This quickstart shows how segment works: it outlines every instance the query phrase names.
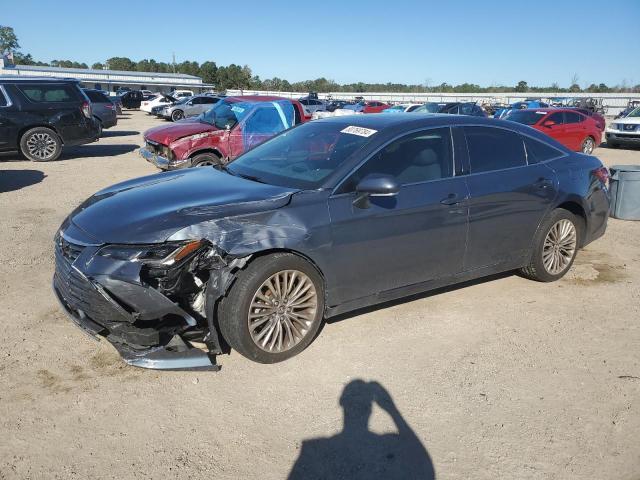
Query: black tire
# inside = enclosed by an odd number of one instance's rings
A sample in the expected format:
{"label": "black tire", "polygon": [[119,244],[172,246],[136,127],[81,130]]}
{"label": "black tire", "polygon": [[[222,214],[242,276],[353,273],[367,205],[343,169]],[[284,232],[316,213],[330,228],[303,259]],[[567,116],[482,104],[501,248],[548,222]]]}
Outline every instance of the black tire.
{"label": "black tire", "polygon": [[596,147],[596,143],[594,138],[590,136],[587,136],[583,141],[581,145],[581,152],[585,154],[590,155],[592,154]]}
{"label": "black tire", "polygon": [[99,138],[102,137],[103,131],[103,126],[101,120],[96,117],[94,117],[96,123],[98,128],[98,133],[97,137]]}
{"label": "black tire", "polygon": [[[317,270],[308,262],[297,255],[286,253],[276,253],[266,256],[257,258],[248,265],[246,269],[240,271],[227,296],[223,298],[218,309],[218,317],[221,334],[229,345],[243,356],[258,363],[269,364],[284,361],[302,352],[314,339],[321,325],[324,314],[324,294],[323,281]],[[317,300],[317,306],[315,315],[305,335],[293,346],[287,350],[280,352],[268,352],[258,346],[252,338],[249,329],[248,318],[249,310],[255,294],[265,281],[275,274],[287,270],[296,270],[305,274],[312,283],[315,289]]]}
{"label": "black tire", "polygon": [[195,155],[192,159],[191,163],[192,167],[197,167],[214,166],[221,165],[221,158],[213,153],[200,153],[202,154]]}
{"label": "black tire", "polygon": [[181,110],[174,110],[171,114],[171,119],[173,122],[178,121],[184,118],[184,112]]}
{"label": "black tire", "polygon": [[[563,277],[570,269],[574,261],[578,250],[582,244],[582,238],[584,227],[584,220],[580,217],[575,215],[567,210],[558,208],[552,211],[542,223],[534,239],[532,256],[529,264],[520,269],[520,273],[527,278],[542,282],[550,282],[555,281]],[[543,260],[543,252],[546,238],[553,226],[562,220],[569,220],[575,228],[576,235],[575,246],[572,257],[567,265],[559,273],[551,273],[545,268]]]}
{"label": "black tire", "polygon": [[[28,159],[35,162],[52,161],[57,159],[60,155],[62,151],[62,144],[61,140],[54,130],[46,127],[35,127],[24,133],[20,140],[20,149],[22,154]],[[39,149],[38,145],[43,145]]]}
{"label": "black tire", "polygon": [[607,147],[615,149],[620,147],[620,144],[617,142],[611,140],[607,140]]}

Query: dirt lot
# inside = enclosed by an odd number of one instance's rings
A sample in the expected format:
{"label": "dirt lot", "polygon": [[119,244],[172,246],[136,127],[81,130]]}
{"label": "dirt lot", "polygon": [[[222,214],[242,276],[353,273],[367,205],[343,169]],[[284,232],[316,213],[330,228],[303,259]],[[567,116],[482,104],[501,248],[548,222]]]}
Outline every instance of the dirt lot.
{"label": "dirt lot", "polygon": [[[571,273],[557,283],[541,285],[510,274],[346,316],[327,325],[318,339],[302,355],[280,365],[256,365],[234,353],[220,358],[220,373],[159,372],[126,367],[109,344],[93,342],[72,325],[58,307],[50,288],[53,266],[52,237],[70,209],[97,190],[118,181],[155,172],[134,150],[142,143],[142,131],[161,122],[137,111],[124,115],[99,143],[68,149],[61,160],[47,164],[30,163],[10,156],[0,158],[0,307],[5,315],[0,355],[0,478],[174,478],[269,479],[286,478],[300,455],[303,441],[309,467],[342,459],[353,470],[343,478],[354,478],[378,461],[397,466],[408,459],[428,473],[431,463],[438,479],[640,479],[640,223],[611,220],[607,234],[580,253]],[[607,164],[640,164],[640,150],[595,150]],[[394,400],[396,411],[375,386],[355,381],[378,382]],[[374,398],[368,433],[363,426]],[[398,444],[406,454],[394,458]],[[350,420],[343,427],[343,407]],[[307,442],[317,437],[331,438],[322,442]],[[348,387],[342,406],[339,401],[347,383]]]}

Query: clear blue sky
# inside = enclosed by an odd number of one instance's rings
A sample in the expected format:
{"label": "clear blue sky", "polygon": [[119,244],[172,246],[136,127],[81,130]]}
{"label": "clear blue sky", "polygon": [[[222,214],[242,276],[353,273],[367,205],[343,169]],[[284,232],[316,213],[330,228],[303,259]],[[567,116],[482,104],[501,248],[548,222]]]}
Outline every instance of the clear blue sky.
{"label": "clear blue sky", "polygon": [[114,56],[125,56],[135,60],[151,58],[169,62],[174,51],[178,60],[215,61],[218,65],[247,64],[263,79],[276,76],[294,81],[324,77],[343,83],[358,81],[438,84],[442,82],[515,85],[521,79],[532,85],[568,84],[576,73],[581,85],[604,82],[610,84],[640,84],[640,0],[511,1],[392,1],[330,0],[310,2],[300,1],[207,0],[155,1],[147,2],[111,0],[105,2],[0,0],[0,24],[14,27],[23,51],[40,60],[67,59],[93,64]]}

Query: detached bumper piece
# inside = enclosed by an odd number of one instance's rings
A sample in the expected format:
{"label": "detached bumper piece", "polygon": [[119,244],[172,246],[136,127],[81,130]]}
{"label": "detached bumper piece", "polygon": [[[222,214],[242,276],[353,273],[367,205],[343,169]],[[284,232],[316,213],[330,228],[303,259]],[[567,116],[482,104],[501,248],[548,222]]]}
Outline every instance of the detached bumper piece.
{"label": "detached bumper piece", "polygon": [[[154,321],[141,321],[102,286],[85,275],[72,264],[80,254],[82,248],[63,241],[56,248],[56,269],[53,281],[53,290],[62,307],[74,323],[85,333],[97,340],[104,338],[114,346],[126,363],[138,367],[165,370],[205,370],[218,371],[221,367],[215,363],[215,356],[190,345],[182,339],[179,332],[190,327],[193,323],[193,318],[158,292],[148,288],[149,292],[153,292],[167,302],[165,317]],[[142,286],[132,288],[148,289]]]}

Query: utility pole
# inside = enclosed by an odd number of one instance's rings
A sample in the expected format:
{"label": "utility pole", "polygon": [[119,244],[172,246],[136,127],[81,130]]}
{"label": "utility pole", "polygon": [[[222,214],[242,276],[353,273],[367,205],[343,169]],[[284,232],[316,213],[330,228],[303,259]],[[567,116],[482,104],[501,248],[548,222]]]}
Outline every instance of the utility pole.
{"label": "utility pole", "polygon": [[175,52],[172,52],[172,59],[173,73],[177,72],[176,71]]}

